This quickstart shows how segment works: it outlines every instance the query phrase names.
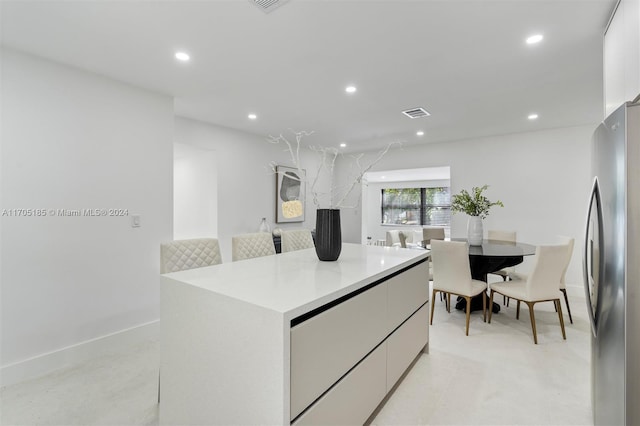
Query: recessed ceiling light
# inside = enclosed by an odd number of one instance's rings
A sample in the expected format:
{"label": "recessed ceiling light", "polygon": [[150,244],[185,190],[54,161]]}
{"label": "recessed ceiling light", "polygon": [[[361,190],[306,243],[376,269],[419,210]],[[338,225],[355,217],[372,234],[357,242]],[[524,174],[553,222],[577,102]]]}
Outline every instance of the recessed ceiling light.
{"label": "recessed ceiling light", "polygon": [[257,115],[253,113],[249,113],[251,114],[248,114],[248,118],[252,120],[253,120],[257,119]]}
{"label": "recessed ceiling light", "polygon": [[344,148],[348,145],[345,143],[340,143],[340,147],[343,148]]}
{"label": "recessed ceiling light", "polygon": [[356,87],[351,85],[346,87],[345,90],[348,93],[354,93],[358,90],[357,89]]}
{"label": "recessed ceiling light", "polygon": [[530,36],[526,39],[526,43],[529,44],[534,44],[538,43],[543,40],[543,35],[539,34],[538,34]]}
{"label": "recessed ceiling light", "polygon": [[538,114],[532,113],[534,114],[530,114],[528,117],[529,120],[534,120],[538,118]]}
{"label": "recessed ceiling light", "polygon": [[424,131],[417,131],[416,134],[418,136],[422,136],[424,135]]}
{"label": "recessed ceiling light", "polygon": [[183,52],[176,52],[175,54],[175,58],[183,62],[189,61],[190,60],[190,56],[187,53]]}
{"label": "recessed ceiling light", "polygon": [[381,179],[385,179],[387,177],[385,176],[381,176]]}

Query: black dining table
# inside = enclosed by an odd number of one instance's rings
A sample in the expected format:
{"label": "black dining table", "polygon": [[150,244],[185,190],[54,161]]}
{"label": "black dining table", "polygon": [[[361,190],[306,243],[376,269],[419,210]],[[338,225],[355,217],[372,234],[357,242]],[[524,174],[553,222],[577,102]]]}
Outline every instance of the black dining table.
{"label": "black dining table", "polygon": [[[470,266],[472,278],[481,281],[487,282],[487,275],[492,272],[508,267],[514,266],[523,262],[525,256],[535,255],[536,247],[537,246],[519,242],[512,242],[484,239],[481,245],[468,245]],[[482,310],[482,300],[480,295],[472,300],[471,310]],[[461,298],[456,305],[456,309],[466,309],[466,301]],[[500,307],[495,301],[492,308],[494,313],[500,311]],[[452,238],[451,241],[458,241],[467,242],[467,239],[461,238]],[[488,298],[485,292],[483,296]]]}

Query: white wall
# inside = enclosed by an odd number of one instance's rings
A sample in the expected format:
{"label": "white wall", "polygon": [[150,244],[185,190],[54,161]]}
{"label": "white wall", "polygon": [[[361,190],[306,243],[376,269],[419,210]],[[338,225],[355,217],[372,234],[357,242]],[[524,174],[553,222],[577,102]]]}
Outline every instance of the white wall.
{"label": "white wall", "polygon": [[[10,50],[2,50],[2,164],[2,209],[45,209],[47,217],[14,217],[4,214],[1,219],[1,360],[3,385],[75,361],[74,349],[86,342],[155,321],[159,315],[159,244],[172,236],[172,163],[173,99],[89,73]],[[131,228],[131,217],[52,217],[51,209],[117,209],[141,215],[141,228]]]}
{"label": "white wall", "polygon": [[[175,125],[175,142],[178,143],[215,151],[217,159],[218,203],[217,221],[218,225],[218,237],[222,253],[223,262],[231,262],[231,237],[238,234],[258,231],[261,219],[264,216],[271,228],[278,227],[283,229],[305,227],[312,230],[315,226],[315,210],[311,201],[307,198],[305,223],[275,224],[275,199],[276,177],[268,166],[271,161],[290,166],[289,155],[283,151],[283,146],[269,143],[266,138],[210,124],[176,116]],[[303,167],[307,169],[307,177],[316,172],[313,161],[317,156],[303,148]]]}
{"label": "white wall", "polygon": [[174,167],[173,171],[174,185],[173,236],[175,240],[182,239],[212,237],[217,238],[217,214],[218,210],[217,195],[217,155],[215,151],[184,144],[174,144]]}
{"label": "white wall", "polygon": [[[517,230],[519,240],[533,244],[553,244],[557,235],[568,235],[577,239],[567,278],[569,283],[577,285],[582,282],[581,263],[582,237],[590,185],[590,143],[592,133],[596,126],[597,125],[568,128],[417,146],[406,146],[401,149],[390,150],[380,163],[374,167],[374,171],[412,168],[451,166],[451,190],[454,195],[461,190],[485,184],[491,185],[485,193],[491,201],[502,200],[505,208],[494,207],[484,224],[485,234],[487,229]],[[361,239],[361,212],[357,210],[343,215],[343,241],[359,243]],[[452,237],[465,237],[467,217],[459,213],[453,215],[451,233]],[[519,269],[526,271],[531,262],[525,262]]]}

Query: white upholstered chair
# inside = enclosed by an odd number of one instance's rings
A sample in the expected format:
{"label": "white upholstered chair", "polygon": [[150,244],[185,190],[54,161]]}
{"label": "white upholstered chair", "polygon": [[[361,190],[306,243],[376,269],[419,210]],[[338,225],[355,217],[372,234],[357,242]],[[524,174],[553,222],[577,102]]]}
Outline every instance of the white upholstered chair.
{"label": "white upholstered chair", "polygon": [[[386,231],[386,246],[399,246],[405,248],[411,248],[417,246],[420,242],[422,238],[422,231],[417,231],[409,229],[405,230],[394,230]],[[416,239],[416,235],[418,235],[421,237]]]}
{"label": "white upholstered chair", "polygon": [[400,235],[400,231],[398,230],[388,230],[390,231],[386,231],[386,246],[401,246]]}
{"label": "white upholstered chair", "polygon": [[232,237],[232,261],[235,261],[277,254],[276,253],[274,243],[271,233],[260,232],[258,233],[253,233],[243,234]]}
{"label": "white upholstered chair", "polygon": [[[445,229],[441,227],[423,227],[422,232],[422,239],[425,245],[425,246],[431,244],[431,240],[445,240]],[[433,264],[434,263],[430,262],[429,269],[429,279],[433,281]]]}
{"label": "white upholstered chair", "polygon": [[562,274],[562,277],[560,283],[560,290],[564,296],[566,306],[571,324],[573,324],[571,312],[566,289],[566,281],[565,283],[566,276],[566,272],[570,263],[574,247],[575,240],[573,238],[565,236],[558,236],[559,243],[567,247],[568,255],[567,253],[568,258]]}
{"label": "white upholstered chair", "polygon": [[161,244],[160,273],[166,273],[214,265],[222,263],[221,255],[218,240],[213,238],[202,238],[200,239],[193,239],[177,240]]}
{"label": "white upholstered chair", "polygon": [[[502,241],[515,243],[517,239],[517,235],[515,231],[488,230],[488,240],[498,241]],[[501,277],[505,281],[509,280],[511,275],[515,272],[515,267],[507,267],[500,270],[490,273]],[[508,299],[505,295],[503,298],[503,304],[508,306]]]}
{"label": "white upholstered chair", "polygon": [[422,238],[425,244],[430,244],[432,239],[439,240],[445,240],[445,229],[441,227],[422,227]]}
{"label": "white upholstered chair", "polygon": [[[537,345],[537,334],[534,311],[534,307],[536,303],[549,301],[553,302],[558,313],[563,339],[566,339],[560,301],[561,294],[560,287],[560,282],[568,260],[568,245],[556,245],[554,246],[538,246],[536,250],[535,264],[531,273],[527,275],[515,275],[510,282],[498,282],[490,284],[490,307],[493,300],[494,293],[498,293],[518,301],[517,305],[516,318],[519,319],[520,307],[521,302],[526,303],[529,309],[534,342]],[[489,310],[489,323],[491,322],[492,310]]]}
{"label": "white upholstered chair", "polygon": [[[516,242],[517,235],[515,231],[488,230],[488,240],[498,241],[502,241],[514,243]],[[515,267],[508,267],[491,273],[492,274],[499,275],[506,282],[509,278],[509,274],[515,272]]]}
{"label": "white upholstered chair", "polygon": [[312,236],[311,232],[307,229],[298,229],[296,230],[292,230],[282,231],[281,236],[281,249],[282,253],[299,250],[315,247]]}
{"label": "white upholstered chair", "polygon": [[[466,336],[469,332],[469,326],[471,307],[471,298],[483,293],[487,289],[487,284],[482,281],[472,279],[469,262],[468,248],[466,242],[459,242],[431,240],[431,255],[433,263],[433,281],[432,300],[434,300],[437,292],[445,293],[448,300],[447,307],[447,311],[450,312],[450,295],[453,294],[462,297],[466,300]],[[486,320],[486,297],[482,294],[483,304],[483,320]],[[430,324],[432,324],[434,311],[434,305],[432,302],[431,309]]]}

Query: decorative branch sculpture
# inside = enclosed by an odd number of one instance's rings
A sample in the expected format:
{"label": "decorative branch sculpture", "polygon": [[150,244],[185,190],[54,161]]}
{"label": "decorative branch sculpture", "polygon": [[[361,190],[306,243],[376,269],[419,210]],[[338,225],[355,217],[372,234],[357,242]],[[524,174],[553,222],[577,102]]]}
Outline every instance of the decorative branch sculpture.
{"label": "decorative branch sculpture", "polygon": [[[288,176],[296,180],[304,181],[315,205],[320,208],[320,198],[328,197],[330,209],[355,208],[360,202],[360,194],[355,204],[348,206],[344,204],[357,185],[361,183],[363,175],[382,159],[392,146],[402,144],[396,140],[386,145],[369,164],[363,165],[362,160],[365,154],[351,155],[354,161],[351,165],[353,172],[349,183],[341,185],[334,184],[335,164],[340,152],[336,147],[310,146],[311,150],[320,153],[320,160],[315,175],[311,181],[307,178],[302,179]],[[301,131],[292,131],[296,138],[294,143],[281,134],[277,136],[270,136],[266,139],[271,143],[287,145],[285,151],[289,152],[294,168],[298,169],[300,176],[306,176],[302,171],[300,159],[300,149],[303,138],[315,132]],[[329,179],[329,192],[323,192],[318,189],[319,178],[325,172]],[[278,173],[276,162],[270,162],[271,171]]]}

